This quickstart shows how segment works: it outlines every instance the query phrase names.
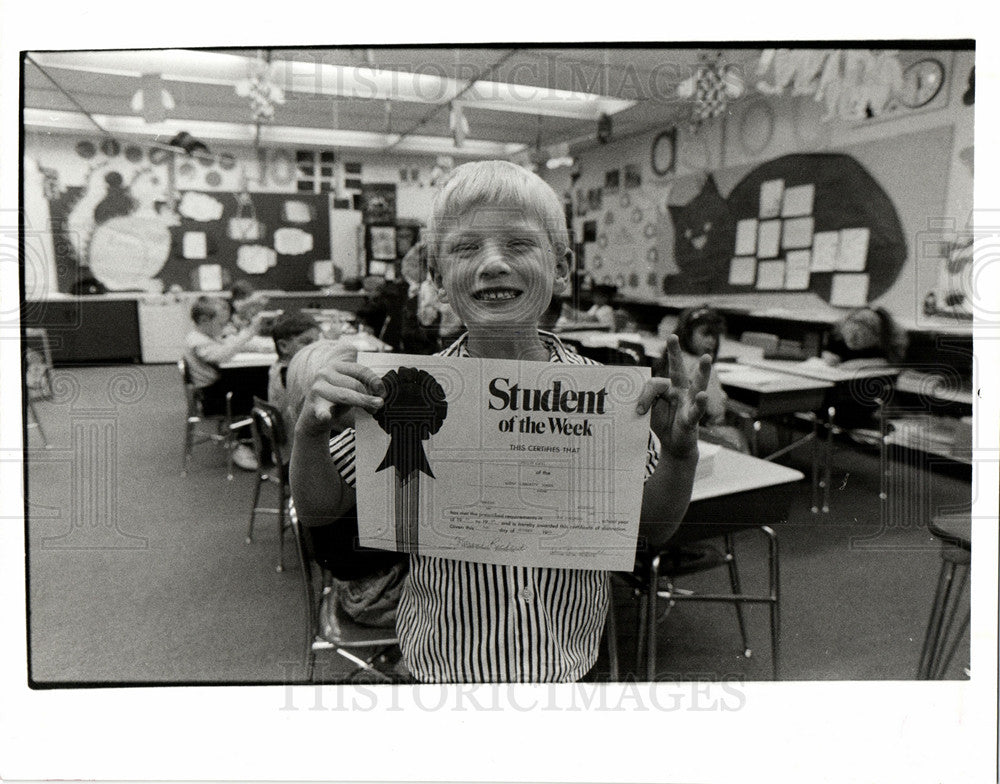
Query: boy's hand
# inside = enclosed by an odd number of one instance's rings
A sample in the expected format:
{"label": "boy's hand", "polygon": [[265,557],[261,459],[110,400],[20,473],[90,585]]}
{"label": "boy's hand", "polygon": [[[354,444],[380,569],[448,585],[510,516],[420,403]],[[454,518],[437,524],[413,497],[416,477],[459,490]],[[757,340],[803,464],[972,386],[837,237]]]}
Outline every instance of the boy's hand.
{"label": "boy's hand", "polygon": [[675,335],[670,335],[667,346],[670,372],[670,378],[653,378],[647,381],[640,394],[637,406],[637,413],[643,415],[652,407],[650,426],[660,441],[663,452],[679,459],[686,459],[697,450],[698,424],[706,412],[707,400],[707,388],[711,367],[711,357],[705,354],[700,358],[699,367],[693,378],[689,378],[686,372],[678,339]]}
{"label": "boy's hand", "polygon": [[344,416],[353,406],[359,406],[373,413],[383,404],[386,391],[380,377],[370,368],[351,362],[337,362],[320,372],[309,391],[296,425],[296,433],[309,436],[329,435],[333,419]]}

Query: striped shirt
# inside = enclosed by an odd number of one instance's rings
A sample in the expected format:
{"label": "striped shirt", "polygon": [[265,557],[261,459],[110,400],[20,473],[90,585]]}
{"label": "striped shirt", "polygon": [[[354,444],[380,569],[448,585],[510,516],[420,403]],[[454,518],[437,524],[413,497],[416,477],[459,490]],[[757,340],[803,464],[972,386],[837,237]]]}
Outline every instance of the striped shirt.
{"label": "striped shirt", "polygon": [[[410,571],[397,614],[397,632],[406,667],[421,682],[572,682],[587,674],[596,660],[609,602],[607,573],[603,571],[493,565],[411,554]],[[355,484],[354,431],[348,429],[331,441],[331,454],[341,476],[351,487]],[[593,365],[598,364],[567,349],[553,334],[538,332],[549,351],[550,362]],[[439,355],[468,357],[465,335]],[[647,456],[647,478],[656,466],[658,444],[651,432]]]}

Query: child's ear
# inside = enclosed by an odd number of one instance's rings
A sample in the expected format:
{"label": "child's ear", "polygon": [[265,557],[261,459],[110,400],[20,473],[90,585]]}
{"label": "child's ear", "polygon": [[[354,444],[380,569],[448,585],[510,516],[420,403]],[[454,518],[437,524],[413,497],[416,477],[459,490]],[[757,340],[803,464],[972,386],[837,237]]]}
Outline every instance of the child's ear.
{"label": "child's ear", "polygon": [[572,250],[566,247],[561,256],[556,250],[555,274],[553,286],[553,294],[559,294],[567,287],[573,264],[574,255]]}

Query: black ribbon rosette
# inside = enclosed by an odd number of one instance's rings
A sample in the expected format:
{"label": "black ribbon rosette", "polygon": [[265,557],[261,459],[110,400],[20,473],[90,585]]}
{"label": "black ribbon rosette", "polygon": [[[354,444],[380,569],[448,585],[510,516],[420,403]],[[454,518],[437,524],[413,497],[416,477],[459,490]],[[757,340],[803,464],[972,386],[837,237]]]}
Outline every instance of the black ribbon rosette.
{"label": "black ribbon rosette", "polygon": [[397,550],[417,553],[417,526],[419,510],[419,472],[434,477],[421,443],[439,431],[447,415],[447,403],[443,388],[431,374],[422,369],[403,367],[385,374],[382,378],[386,393],[384,405],[372,416],[390,439],[387,451],[376,472],[395,467],[395,514]]}

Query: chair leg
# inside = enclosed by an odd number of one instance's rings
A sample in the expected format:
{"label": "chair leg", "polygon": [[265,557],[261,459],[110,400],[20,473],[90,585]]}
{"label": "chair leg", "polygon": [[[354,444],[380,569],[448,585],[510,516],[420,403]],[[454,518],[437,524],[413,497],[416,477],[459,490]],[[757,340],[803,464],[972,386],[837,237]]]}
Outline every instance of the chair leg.
{"label": "chair leg", "polygon": [[929,679],[938,643],[938,636],[955,569],[955,563],[943,562],[940,572],[934,599],[918,666],[917,679],[924,680]]}
{"label": "chair leg", "polygon": [[642,671],[643,659],[643,653],[645,649],[646,619],[646,603],[648,600],[648,595],[637,591],[638,597],[636,604],[636,627],[637,633],[636,648],[635,671],[637,676]]}
{"label": "chair leg", "polygon": [[232,412],[232,391],[226,393],[225,408],[225,438],[224,445],[226,450],[227,460],[227,480],[232,481],[234,478],[234,472],[233,451],[235,447],[234,434],[232,426],[233,419]]}
{"label": "chair leg", "polygon": [[285,525],[285,517],[287,502],[285,490],[283,486],[279,488],[279,503],[277,509],[278,535],[278,563],[275,571],[280,573],[284,571],[283,556],[283,548]]}
{"label": "chair leg", "polygon": [[971,620],[971,609],[965,615],[962,622],[959,626],[958,630],[947,653],[941,661],[938,668],[934,674],[935,679],[941,679],[946,671],[952,660],[961,640],[968,628]]}
{"label": "chair leg", "polygon": [[249,525],[245,541],[246,545],[252,543],[252,537],[256,514],[262,485],[265,479],[258,470],[257,474],[253,496]]}
{"label": "chair leg", "polygon": [[186,425],[184,447],[184,451],[182,461],[182,476],[186,476],[187,474],[193,447],[193,434],[195,423],[189,415]]}
{"label": "chair leg", "polygon": [[[726,534],[724,538],[725,542],[725,554],[729,573],[731,588],[734,595],[740,595],[742,591],[734,550],[734,538],[732,534]],[[734,606],[743,646],[744,657],[748,658],[752,656],[742,604],[734,601]]]}
{"label": "chair leg", "polygon": [[771,633],[772,673],[774,681],[779,680],[780,648],[780,568],[778,543],[775,531],[768,526],[760,526],[762,530],[768,538],[769,576],[769,588]]}
{"label": "chair leg", "polygon": [[[657,607],[660,558],[657,554],[651,561],[649,572],[649,577],[646,624],[647,628],[647,643],[646,662],[647,680],[652,683],[656,677],[657,619]],[[668,612],[670,598],[668,595]]]}

